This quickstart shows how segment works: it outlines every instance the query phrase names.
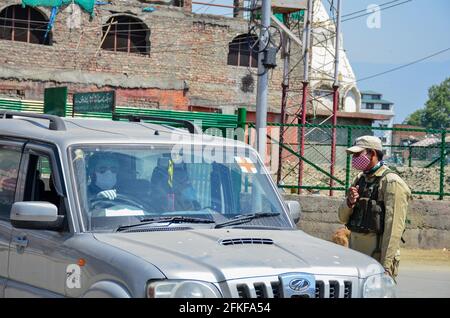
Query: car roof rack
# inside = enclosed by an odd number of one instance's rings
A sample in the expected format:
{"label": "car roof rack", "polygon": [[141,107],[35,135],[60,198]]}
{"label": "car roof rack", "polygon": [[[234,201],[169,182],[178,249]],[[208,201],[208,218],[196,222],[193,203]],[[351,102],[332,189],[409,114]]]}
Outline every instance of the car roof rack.
{"label": "car roof rack", "polygon": [[170,118],[160,117],[156,116],[142,115],[131,115],[113,114],[113,119],[121,119],[119,118],[127,119],[131,122],[141,122],[142,120],[146,120],[162,122],[169,122],[181,124],[192,134],[202,134],[202,129],[190,121],[186,120]]}
{"label": "car roof rack", "polygon": [[19,117],[32,118],[49,120],[50,122],[49,126],[49,130],[61,131],[65,131],[66,127],[64,121],[59,117],[55,115],[44,114],[30,113],[21,112],[13,111],[0,111],[0,118],[7,119],[11,119],[15,117]]}

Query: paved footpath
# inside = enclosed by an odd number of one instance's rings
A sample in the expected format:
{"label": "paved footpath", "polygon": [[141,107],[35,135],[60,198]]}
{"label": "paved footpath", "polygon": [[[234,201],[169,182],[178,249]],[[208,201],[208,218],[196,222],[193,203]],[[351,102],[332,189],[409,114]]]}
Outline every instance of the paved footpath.
{"label": "paved footpath", "polygon": [[397,290],[397,297],[402,298],[450,298],[450,252],[441,250],[427,251],[412,250],[402,252],[402,259],[400,263]]}

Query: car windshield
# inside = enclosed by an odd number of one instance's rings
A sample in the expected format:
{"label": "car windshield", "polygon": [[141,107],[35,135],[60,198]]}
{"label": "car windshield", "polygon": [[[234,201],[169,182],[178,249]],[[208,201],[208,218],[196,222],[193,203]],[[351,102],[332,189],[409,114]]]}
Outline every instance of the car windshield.
{"label": "car windshield", "polygon": [[[135,228],[136,223],[145,226],[164,226],[164,221],[176,216],[172,221],[167,221],[166,226],[174,226],[175,221],[185,227],[206,226],[211,228],[229,226],[275,228],[293,228],[291,223],[283,208],[274,188],[271,184],[254,151],[247,148],[215,146],[194,146],[187,150],[179,145],[86,145],[70,147],[70,151],[78,199],[84,222],[88,231],[115,231],[119,229]],[[228,222],[249,215],[241,222]]]}

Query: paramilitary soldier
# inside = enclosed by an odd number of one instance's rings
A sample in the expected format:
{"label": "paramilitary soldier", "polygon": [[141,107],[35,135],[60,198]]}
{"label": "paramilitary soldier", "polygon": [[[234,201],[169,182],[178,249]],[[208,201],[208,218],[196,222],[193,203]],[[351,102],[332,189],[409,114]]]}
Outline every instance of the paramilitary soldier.
{"label": "paramilitary soldier", "polygon": [[352,232],[350,239],[350,247],[376,259],[383,265],[385,272],[394,278],[398,275],[398,269],[400,258],[400,243],[405,226],[408,203],[411,198],[411,191],[405,182],[394,172],[387,167],[382,160],[383,156],[381,140],[373,136],[363,136],[356,139],[354,146],[348,148],[346,152],[353,155],[352,162],[353,168],[362,171],[354,180],[346,198],[339,208],[339,218]]}

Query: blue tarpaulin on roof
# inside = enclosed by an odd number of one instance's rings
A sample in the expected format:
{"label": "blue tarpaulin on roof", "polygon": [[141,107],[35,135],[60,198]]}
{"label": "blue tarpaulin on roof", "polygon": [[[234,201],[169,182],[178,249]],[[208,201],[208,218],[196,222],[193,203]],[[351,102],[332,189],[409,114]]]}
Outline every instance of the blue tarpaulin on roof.
{"label": "blue tarpaulin on roof", "polygon": [[94,14],[94,8],[95,0],[22,0],[22,5],[24,6],[39,7],[59,7],[57,8],[71,4],[73,2],[78,5],[85,11],[92,15]]}

